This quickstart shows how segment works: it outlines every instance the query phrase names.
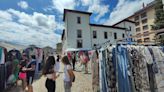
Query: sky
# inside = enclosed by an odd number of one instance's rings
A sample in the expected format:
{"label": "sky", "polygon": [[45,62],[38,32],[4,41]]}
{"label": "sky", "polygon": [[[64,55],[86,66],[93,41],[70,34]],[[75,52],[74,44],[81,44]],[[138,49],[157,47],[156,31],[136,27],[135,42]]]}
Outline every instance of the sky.
{"label": "sky", "polygon": [[0,41],[5,41],[7,42],[14,43],[22,45],[27,46],[32,44],[37,46],[40,47],[50,46],[54,48],[56,47],[56,43],[61,42],[61,38],[62,30],[64,29],[63,16],[64,9],[70,9],[89,12],[93,12],[90,18],[90,23],[98,24],[111,25],[133,14],[137,11],[142,8],[143,3],[145,3],[145,5],[149,3],[154,0],[0,0]]}

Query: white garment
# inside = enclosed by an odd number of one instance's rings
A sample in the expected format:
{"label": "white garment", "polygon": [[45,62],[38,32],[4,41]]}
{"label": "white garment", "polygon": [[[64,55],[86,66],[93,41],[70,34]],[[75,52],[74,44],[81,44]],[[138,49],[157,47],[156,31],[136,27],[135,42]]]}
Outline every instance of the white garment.
{"label": "white garment", "polygon": [[60,62],[56,62],[55,66],[56,72],[59,72],[60,68]]}
{"label": "white garment", "polygon": [[49,79],[53,79],[53,74],[46,74],[46,77]]}
{"label": "white garment", "polygon": [[38,57],[37,58],[39,63],[43,62],[42,61],[43,55],[43,50],[41,49],[40,48],[37,52]]}
{"label": "white garment", "polygon": [[64,76],[64,81],[69,82],[70,82],[70,77],[68,73],[69,72],[67,71],[72,69],[71,65],[64,65],[64,74],[63,78]]}

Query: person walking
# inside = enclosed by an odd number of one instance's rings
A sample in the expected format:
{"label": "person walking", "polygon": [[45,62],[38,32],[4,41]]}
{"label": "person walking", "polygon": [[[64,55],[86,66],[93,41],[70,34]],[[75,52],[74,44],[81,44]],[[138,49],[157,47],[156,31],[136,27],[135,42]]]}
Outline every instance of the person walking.
{"label": "person walking", "polygon": [[28,92],[33,92],[33,88],[32,85],[35,73],[36,65],[36,59],[35,55],[32,55],[31,57],[31,61],[27,63],[26,67],[25,67],[21,70],[26,71],[27,77],[27,82]]}
{"label": "person walking", "polygon": [[62,58],[62,62],[64,65],[64,80],[63,78],[64,82],[64,88],[65,92],[71,92],[72,82],[74,82],[75,78],[75,76],[72,69],[71,65],[67,56],[65,56]]}
{"label": "person walking", "polygon": [[26,86],[27,86],[26,79],[26,75],[27,77],[26,72],[27,71],[23,71],[23,68],[25,68],[27,63],[28,63],[28,61],[27,57],[25,53],[23,53],[22,56],[22,60],[21,60],[19,65],[20,69],[19,74],[19,78],[22,82],[22,88],[24,92],[25,92]]}
{"label": "person walking", "polygon": [[54,56],[49,56],[46,62],[45,66],[43,70],[43,76],[44,74],[47,78],[45,83],[46,89],[47,87],[48,92],[55,92],[56,86],[56,82],[55,81],[58,76],[59,78],[59,75],[56,75],[56,73],[54,69],[55,61],[55,60]]}
{"label": "person walking", "polygon": [[75,70],[76,57],[75,52],[73,52],[72,55],[72,60],[73,70]]}
{"label": "person walking", "polygon": [[60,57],[61,56],[57,55],[56,63],[55,66],[56,72],[59,72],[60,68]]}

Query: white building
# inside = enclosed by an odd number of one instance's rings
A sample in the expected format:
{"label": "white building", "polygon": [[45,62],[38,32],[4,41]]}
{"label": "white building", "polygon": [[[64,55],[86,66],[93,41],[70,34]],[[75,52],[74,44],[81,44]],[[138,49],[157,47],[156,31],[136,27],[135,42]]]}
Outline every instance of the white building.
{"label": "white building", "polygon": [[[92,13],[80,11],[64,9],[64,18],[63,20],[65,24],[65,29],[63,30],[62,39],[63,51],[67,51],[69,49],[92,49],[96,44],[100,44],[104,43],[108,41],[112,44],[115,44],[118,39],[127,38],[128,35],[130,35],[134,34],[135,30],[135,26],[134,22],[129,20],[125,20],[121,21],[113,26],[104,25],[94,24],[90,24],[90,17]],[[126,32],[129,31],[128,33]]]}

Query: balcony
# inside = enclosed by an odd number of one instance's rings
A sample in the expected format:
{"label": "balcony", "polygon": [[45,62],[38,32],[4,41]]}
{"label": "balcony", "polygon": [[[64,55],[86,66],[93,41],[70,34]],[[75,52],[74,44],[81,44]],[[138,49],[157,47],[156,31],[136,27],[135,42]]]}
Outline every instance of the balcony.
{"label": "balcony", "polygon": [[143,19],[147,18],[147,13],[145,12],[141,14],[141,19]]}
{"label": "balcony", "polygon": [[149,31],[147,31],[143,33],[143,36],[149,36]]}

